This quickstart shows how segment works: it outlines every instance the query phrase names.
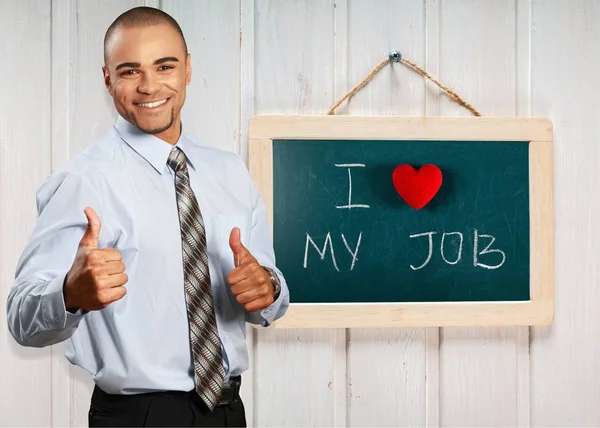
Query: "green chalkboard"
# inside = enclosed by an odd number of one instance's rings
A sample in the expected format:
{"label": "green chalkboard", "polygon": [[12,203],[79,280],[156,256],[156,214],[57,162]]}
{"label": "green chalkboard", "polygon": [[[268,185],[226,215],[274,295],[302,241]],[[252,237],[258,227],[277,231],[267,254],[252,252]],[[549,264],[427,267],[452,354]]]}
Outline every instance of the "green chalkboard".
{"label": "green chalkboard", "polygon": [[[530,299],[529,151],[527,142],[489,141],[426,141],[273,139],[273,231],[276,259],[290,286],[292,303],[414,302],[522,301]],[[431,202],[420,210],[413,209],[400,198],[392,183],[392,172],[398,164],[410,164],[416,167],[426,164],[436,164],[443,173],[443,185]]]}

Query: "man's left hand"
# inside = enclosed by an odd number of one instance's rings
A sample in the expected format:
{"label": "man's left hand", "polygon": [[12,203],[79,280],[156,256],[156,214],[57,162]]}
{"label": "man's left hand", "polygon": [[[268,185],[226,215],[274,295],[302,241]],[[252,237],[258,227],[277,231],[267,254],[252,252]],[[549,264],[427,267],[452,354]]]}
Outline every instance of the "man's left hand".
{"label": "man's left hand", "polygon": [[241,243],[240,231],[237,227],[232,229],[229,240],[229,244],[233,254],[235,267],[229,274],[227,279],[236,298],[239,303],[244,305],[245,309],[250,312],[260,310],[266,308],[274,302],[274,287],[269,274],[258,262],[252,255],[248,249]]}

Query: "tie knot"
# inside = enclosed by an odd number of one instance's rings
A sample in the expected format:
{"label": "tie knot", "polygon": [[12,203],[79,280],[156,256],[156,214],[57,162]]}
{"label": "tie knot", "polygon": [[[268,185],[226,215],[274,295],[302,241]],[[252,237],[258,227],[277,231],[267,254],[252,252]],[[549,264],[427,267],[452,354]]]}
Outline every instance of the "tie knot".
{"label": "tie knot", "polygon": [[180,171],[186,167],[186,162],[185,155],[182,150],[177,147],[173,147],[168,157],[167,164],[176,172]]}

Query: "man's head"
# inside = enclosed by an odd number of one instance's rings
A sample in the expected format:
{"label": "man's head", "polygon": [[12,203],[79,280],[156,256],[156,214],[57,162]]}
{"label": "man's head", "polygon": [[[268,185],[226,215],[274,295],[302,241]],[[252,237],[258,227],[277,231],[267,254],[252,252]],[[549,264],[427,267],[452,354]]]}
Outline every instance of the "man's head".
{"label": "man's head", "polygon": [[147,7],[138,7],[121,14],[107,30],[104,42],[104,57],[105,63],[103,70],[105,84],[114,101],[115,106],[120,115],[146,133],[154,134],[158,137],[173,144],[177,141],[180,131],[180,112],[186,98],[186,85],[191,81],[191,66],[185,40],[179,25],[173,18],[161,10]]}

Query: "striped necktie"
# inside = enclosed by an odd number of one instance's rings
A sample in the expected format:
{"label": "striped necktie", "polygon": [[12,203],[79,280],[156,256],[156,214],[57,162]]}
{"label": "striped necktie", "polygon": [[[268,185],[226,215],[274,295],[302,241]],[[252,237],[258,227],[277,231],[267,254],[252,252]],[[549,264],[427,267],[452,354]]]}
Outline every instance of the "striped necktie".
{"label": "striped necktie", "polygon": [[195,376],[195,389],[210,410],[214,409],[219,400],[223,386],[224,375],[222,361],[222,353],[213,304],[207,254],[206,236],[202,216],[196,199],[191,187],[185,155],[178,147],[174,147],[169,156],[167,164],[175,171],[175,184],[181,234],[184,277],[184,286],[188,317],[190,341]]}

